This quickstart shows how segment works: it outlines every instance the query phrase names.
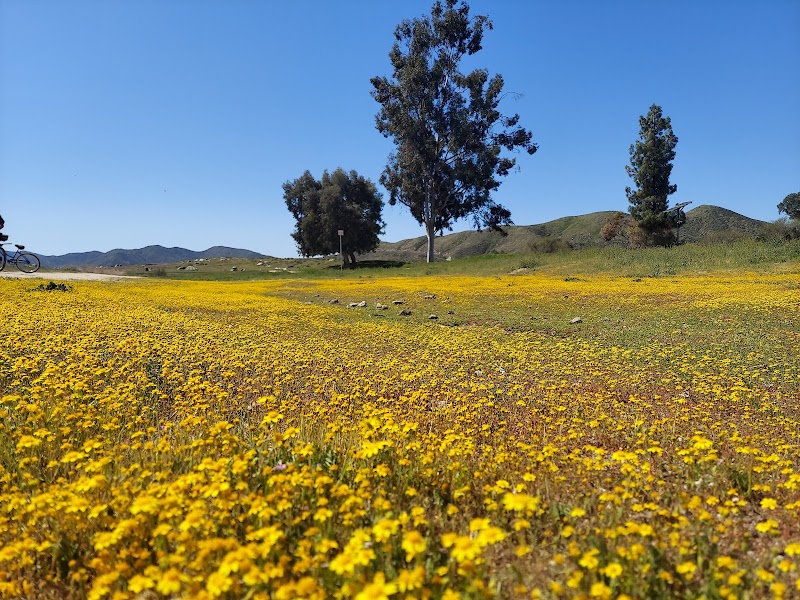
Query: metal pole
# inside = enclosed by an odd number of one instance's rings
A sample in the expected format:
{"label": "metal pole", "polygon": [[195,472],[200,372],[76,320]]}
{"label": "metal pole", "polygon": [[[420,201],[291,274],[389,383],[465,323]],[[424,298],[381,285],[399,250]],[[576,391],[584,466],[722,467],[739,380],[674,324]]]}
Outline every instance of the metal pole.
{"label": "metal pole", "polygon": [[338,232],[340,244],[340,258],[341,262],[340,266],[340,270],[343,270],[344,266],[344,259],[342,247],[342,242],[344,231],[344,230],[339,229]]}

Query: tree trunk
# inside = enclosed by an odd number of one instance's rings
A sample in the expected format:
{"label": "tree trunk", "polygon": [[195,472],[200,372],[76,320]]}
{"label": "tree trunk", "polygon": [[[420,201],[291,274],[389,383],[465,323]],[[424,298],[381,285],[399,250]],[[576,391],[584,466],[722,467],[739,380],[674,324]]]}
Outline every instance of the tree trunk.
{"label": "tree trunk", "polygon": [[435,234],[434,227],[432,222],[426,224],[427,246],[427,263],[431,263],[435,261],[434,250],[434,246]]}
{"label": "tree trunk", "polygon": [[347,253],[343,252],[341,253],[342,267],[341,265],[342,270],[345,269],[350,268],[349,265],[349,257]]}
{"label": "tree trunk", "polygon": [[354,253],[349,253],[350,269],[355,269],[357,265],[357,262]]}

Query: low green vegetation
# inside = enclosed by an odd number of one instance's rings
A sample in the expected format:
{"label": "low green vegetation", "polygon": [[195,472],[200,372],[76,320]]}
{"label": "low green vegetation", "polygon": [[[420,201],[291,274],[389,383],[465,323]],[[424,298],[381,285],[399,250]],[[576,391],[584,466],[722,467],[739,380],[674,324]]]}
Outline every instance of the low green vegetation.
{"label": "low green vegetation", "polygon": [[142,266],[125,269],[125,274],[173,279],[235,281],[271,279],[326,278],[356,278],[406,275],[468,275],[497,276],[534,272],[567,277],[602,273],[621,277],[638,278],[666,277],[682,274],[700,274],[719,271],[736,270],[767,272],[796,272],[800,270],[800,239],[761,241],[747,239],[725,244],[687,244],[670,248],[631,249],[612,247],[519,254],[488,254],[435,263],[407,262],[396,260],[371,260],[369,256],[360,258],[357,270],[343,272],[336,258],[294,259],[267,258],[263,259],[213,259],[200,263],[186,262],[163,265],[148,272]]}

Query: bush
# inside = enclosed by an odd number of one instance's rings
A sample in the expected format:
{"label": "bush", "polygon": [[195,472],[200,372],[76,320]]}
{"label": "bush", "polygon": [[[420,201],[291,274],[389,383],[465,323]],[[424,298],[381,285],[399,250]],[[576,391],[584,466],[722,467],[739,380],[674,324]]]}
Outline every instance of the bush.
{"label": "bush", "polygon": [[72,291],[72,287],[64,283],[60,283],[56,284],[55,282],[51,281],[46,284],[41,284],[32,289],[31,291],[47,291],[45,292],[54,291],[68,292]]}
{"label": "bush", "polygon": [[755,238],[760,241],[783,241],[795,239],[800,239],[800,224],[796,221],[791,221],[786,218],[781,218],[773,222],[763,225]]}

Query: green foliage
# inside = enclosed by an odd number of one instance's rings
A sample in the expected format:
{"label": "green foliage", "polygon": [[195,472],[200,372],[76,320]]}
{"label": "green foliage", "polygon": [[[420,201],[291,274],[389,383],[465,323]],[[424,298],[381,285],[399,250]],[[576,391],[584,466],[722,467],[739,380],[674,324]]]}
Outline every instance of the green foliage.
{"label": "green foliage", "polygon": [[68,292],[72,291],[73,287],[62,282],[57,284],[50,280],[47,284],[40,284],[32,289],[31,291],[38,291],[49,292],[53,291]]}
{"label": "green foliage", "polygon": [[634,181],[636,188],[626,187],[626,195],[630,203],[629,212],[637,222],[638,226],[649,238],[651,243],[658,245],[667,245],[671,236],[668,230],[675,225],[675,217],[664,213],[668,208],[668,196],[676,192],[678,186],[669,182],[678,139],[673,132],[670,118],[662,116],[662,108],[654,103],[650,108],[648,114],[639,118],[640,130],[639,138],[630,148],[630,165],[626,166],[627,173]]}
{"label": "green foliage", "polygon": [[355,266],[355,255],[373,251],[380,242],[379,237],[385,226],[382,217],[383,202],[374,184],[354,171],[346,172],[340,168],[330,174],[325,170],[321,180],[317,180],[307,171],[300,177],[283,185],[285,203],[297,222],[292,236],[297,243],[299,252],[304,256],[325,255],[338,253],[340,248],[339,230],[345,230],[341,240],[344,265]]}
{"label": "green foliage", "polygon": [[784,217],[773,222],[764,224],[758,233],[757,238],[760,241],[770,242],[783,241],[795,239],[800,239],[800,223],[788,220]]}
{"label": "green foliage", "polygon": [[512,223],[510,211],[493,201],[491,194],[517,162],[502,152],[521,148],[532,154],[536,151],[531,132],[519,126],[519,116],[504,117],[498,110],[503,94],[503,78],[498,74],[490,78],[487,69],[477,69],[464,75],[459,69],[460,60],[481,50],[484,31],[493,28],[487,16],[470,16],[467,2],[446,1],[434,3],[430,16],[403,21],[395,30],[395,43],[389,55],[393,69],[392,78],[374,77],[372,96],[381,106],[376,120],[378,129],[386,138],[392,138],[396,146],[379,181],[390,193],[390,204],[400,203],[408,207],[416,220],[425,226],[428,242],[427,261],[433,262],[434,237],[460,219],[471,217],[475,226],[496,229]]}
{"label": "green foliage", "polygon": [[790,219],[800,220],[800,192],[795,192],[787,195],[777,206],[779,212],[788,215]]}

